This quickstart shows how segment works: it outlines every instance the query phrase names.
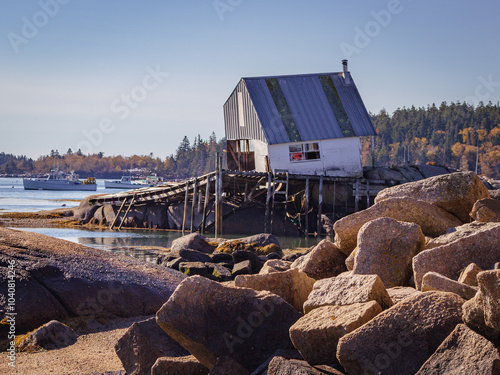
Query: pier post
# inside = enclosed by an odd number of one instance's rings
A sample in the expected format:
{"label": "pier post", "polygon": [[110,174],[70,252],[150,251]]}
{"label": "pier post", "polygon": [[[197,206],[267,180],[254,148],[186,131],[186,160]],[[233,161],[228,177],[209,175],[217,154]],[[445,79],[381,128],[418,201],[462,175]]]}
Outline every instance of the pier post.
{"label": "pier post", "polygon": [[190,232],[193,233],[194,227],[194,219],[195,209],[197,201],[197,195],[198,181],[198,177],[195,177],[194,181],[193,192],[192,203],[191,207],[190,220]]}
{"label": "pier post", "polygon": [[355,185],[355,209],[354,207],[355,212],[358,212],[359,206],[359,201],[360,197],[359,192],[359,179],[357,179]]}
{"label": "pier post", "polygon": [[185,234],[185,231],[187,215],[188,208],[189,188],[189,181],[190,180],[186,181],[184,207],[183,215],[182,228],[182,236],[186,235]]}
{"label": "pier post", "polygon": [[321,217],[322,211],[323,191],[323,177],[321,174],[319,182],[319,192],[318,203],[317,220],[317,224],[316,237],[322,236],[321,235]]}
{"label": "pier post", "polygon": [[306,177],[305,190],[305,218],[306,234],[305,232],[306,237],[309,237],[309,220],[308,216],[309,206],[309,177]]}
{"label": "pier post", "polygon": [[203,207],[202,220],[200,232],[202,234],[204,234],[205,227],[206,223],[206,219],[207,207],[209,202],[210,196],[210,178],[211,180],[210,174],[207,178],[206,186],[205,191],[205,199]]}
{"label": "pier post", "polygon": [[270,232],[270,227],[269,229],[270,223],[270,202],[272,194],[272,175],[270,171],[268,174],[267,191],[266,200],[265,221],[265,226],[264,230],[265,234]]}
{"label": "pier post", "polygon": [[333,184],[333,192],[332,215],[332,222],[335,222],[336,200],[336,182],[334,179]]}
{"label": "pier post", "polygon": [[216,180],[215,195],[216,193],[215,200],[215,237],[217,238],[222,232],[222,201],[221,203],[222,197],[222,168],[219,153],[217,153],[216,158],[217,158],[216,165]]}

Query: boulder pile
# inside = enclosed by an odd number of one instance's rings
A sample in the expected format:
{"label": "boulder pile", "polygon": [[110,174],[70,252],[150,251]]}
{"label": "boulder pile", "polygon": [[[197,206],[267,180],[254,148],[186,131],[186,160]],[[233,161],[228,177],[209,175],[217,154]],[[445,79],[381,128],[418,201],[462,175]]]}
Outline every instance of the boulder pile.
{"label": "boulder pile", "polygon": [[[490,201],[489,191],[474,173],[458,172],[392,187],[381,191],[374,206],[334,222],[335,241],[324,240],[304,254],[284,255],[277,239],[269,234],[230,241],[215,241],[196,234],[183,237],[172,245],[171,252],[160,257],[157,266],[178,277],[174,290],[157,310],[155,318],[133,325],[117,343],[116,351],[129,375],[150,374],[231,374],[235,375],[338,374],[428,375],[433,374],[500,374],[500,227],[498,206]],[[50,267],[43,272],[50,274]]]}
{"label": "boulder pile", "polygon": [[[166,258],[159,261],[179,265],[180,270],[188,269],[185,263],[198,262],[202,265],[218,264],[230,271],[226,282],[215,282],[214,273],[189,277],[181,283],[156,315],[157,324],[204,366],[207,374],[398,374],[498,374],[500,370],[500,269],[495,269],[495,264],[500,261],[500,227],[496,205],[490,201],[488,190],[474,173],[453,173],[382,190],[373,207],[338,220],[334,225],[335,241],[324,240],[292,262],[278,250],[279,246],[269,235],[273,252],[262,250],[270,244],[245,239],[231,243],[215,244],[194,234],[183,238],[184,246],[175,249],[184,261]],[[168,361],[170,371],[175,371],[171,359],[158,358],[157,363]],[[197,245],[187,243],[196,239]],[[179,369],[184,366],[179,359]]]}

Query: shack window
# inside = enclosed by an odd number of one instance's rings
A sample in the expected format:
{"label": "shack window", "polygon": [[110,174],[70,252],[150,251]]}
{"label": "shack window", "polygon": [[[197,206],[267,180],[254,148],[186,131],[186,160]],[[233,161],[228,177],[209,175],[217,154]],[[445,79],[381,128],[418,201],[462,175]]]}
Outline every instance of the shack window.
{"label": "shack window", "polygon": [[308,160],[316,160],[320,159],[319,143],[304,143],[302,144],[295,144],[289,146],[289,153],[290,161],[292,162]]}

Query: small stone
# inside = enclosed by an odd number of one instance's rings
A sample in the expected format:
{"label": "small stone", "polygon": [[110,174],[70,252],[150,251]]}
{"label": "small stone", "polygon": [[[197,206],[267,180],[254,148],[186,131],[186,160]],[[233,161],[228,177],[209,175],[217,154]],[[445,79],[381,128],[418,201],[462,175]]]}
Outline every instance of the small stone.
{"label": "small stone", "polygon": [[474,263],[471,263],[463,270],[459,277],[458,281],[465,284],[472,286],[478,286],[477,278],[477,274],[483,271],[483,269],[482,269]]}
{"label": "small stone", "polygon": [[208,255],[207,254],[200,251],[189,249],[181,249],[179,252],[179,256],[185,259],[189,262],[212,262],[212,258]]}
{"label": "small stone", "polygon": [[29,333],[20,343],[17,350],[25,351],[36,350],[41,348],[49,350],[52,349],[58,349],[66,347],[75,343],[77,339],[77,334],[68,326],[55,320],[52,320],[34,331]]}
{"label": "small stone", "polygon": [[455,293],[464,299],[468,300],[474,297],[477,292],[477,288],[472,287],[466,284],[455,281],[446,277],[435,272],[429,272],[425,274],[422,280],[422,285],[421,292],[432,291],[438,291]]}
{"label": "small stone", "polygon": [[281,260],[273,259],[269,259],[271,260],[266,261],[263,266],[259,273],[262,274],[266,274],[274,272],[281,272],[289,270],[292,263],[292,262]]}
{"label": "small stone", "polygon": [[479,222],[500,222],[500,200],[488,198],[476,201],[474,205],[470,214],[473,219]]}
{"label": "small stone", "polygon": [[478,283],[483,300],[484,316],[486,325],[496,330],[500,330],[500,270],[491,270],[479,273],[477,276]]}
{"label": "small stone", "polygon": [[250,260],[246,260],[235,264],[232,271],[232,276],[235,277],[239,275],[243,275],[252,274],[252,266]]}
{"label": "small stone", "polygon": [[150,374],[153,375],[163,375],[167,374],[172,375],[209,375],[209,370],[204,366],[193,356],[189,355],[190,356],[172,357],[162,357],[158,358],[152,367]]}
{"label": "small stone", "polygon": [[390,297],[394,304],[395,304],[411,296],[416,293],[420,293],[419,291],[412,287],[391,287],[393,288],[388,288],[387,291]]}

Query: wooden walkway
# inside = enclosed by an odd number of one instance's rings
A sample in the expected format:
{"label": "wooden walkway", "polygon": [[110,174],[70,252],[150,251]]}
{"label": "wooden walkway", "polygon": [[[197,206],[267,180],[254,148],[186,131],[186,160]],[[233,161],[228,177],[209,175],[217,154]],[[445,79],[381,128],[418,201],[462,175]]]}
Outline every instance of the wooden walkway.
{"label": "wooden walkway", "polygon": [[[159,204],[168,205],[172,203],[184,202],[183,222],[182,231],[199,231],[203,233],[207,228],[206,218],[215,210],[215,236],[223,233],[223,204],[238,208],[258,202],[265,202],[266,209],[265,222],[265,232],[271,233],[275,210],[280,205],[287,213],[287,205],[290,193],[298,191],[304,194],[304,212],[309,213],[312,207],[310,198],[313,184],[318,184],[318,196],[316,208],[317,216],[317,228],[322,228],[320,224],[323,205],[323,187],[327,184],[333,186],[333,210],[335,214],[335,201],[337,184],[349,185],[352,189],[352,195],[355,199],[355,210],[357,212],[360,200],[366,197],[366,207],[370,206],[372,199],[381,189],[380,184],[386,182],[360,179],[310,175],[297,175],[282,171],[271,173],[224,171],[219,166],[217,170],[208,174],[177,183],[167,183],[159,186],[143,188],[111,194],[103,195],[90,199],[90,205],[109,205],[120,206],[110,229],[121,228],[133,206],[147,204]],[[202,214],[202,223],[195,229],[193,219],[196,210]],[[305,213],[305,233],[309,233],[309,215]],[[189,215],[191,226],[187,229],[186,222]],[[321,229],[318,229],[315,235],[321,235]]]}

